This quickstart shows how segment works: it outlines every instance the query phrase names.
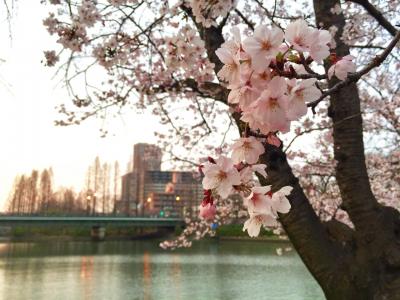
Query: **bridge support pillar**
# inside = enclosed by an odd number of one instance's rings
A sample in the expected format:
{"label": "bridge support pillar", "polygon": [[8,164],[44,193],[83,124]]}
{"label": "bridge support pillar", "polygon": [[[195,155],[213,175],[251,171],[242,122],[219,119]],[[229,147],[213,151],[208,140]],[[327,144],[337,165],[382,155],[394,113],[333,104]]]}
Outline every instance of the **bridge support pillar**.
{"label": "bridge support pillar", "polygon": [[105,237],[105,231],[106,231],[105,227],[104,227],[97,225],[95,226],[93,226],[91,230],[91,237],[93,241],[103,241]]}

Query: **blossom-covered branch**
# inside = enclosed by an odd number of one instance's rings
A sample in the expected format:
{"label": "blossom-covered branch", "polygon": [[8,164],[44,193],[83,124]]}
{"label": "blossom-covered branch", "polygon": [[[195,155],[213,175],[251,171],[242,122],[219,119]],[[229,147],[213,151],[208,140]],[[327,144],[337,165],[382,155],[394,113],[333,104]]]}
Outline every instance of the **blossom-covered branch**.
{"label": "blossom-covered branch", "polygon": [[[381,54],[377,55],[369,64],[359,71],[351,74],[347,75],[347,68],[349,65],[349,63],[344,61],[343,66],[340,66],[340,61],[335,65],[331,67],[332,73],[329,77],[331,78],[334,71],[337,76],[337,70],[334,69],[340,67],[342,73],[344,74],[337,78],[344,79],[333,86],[333,87],[328,90],[324,91],[321,96],[317,99],[307,104],[307,106],[312,108],[313,112],[315,112],[315,108],[323,99],[332,94],[336,92],[345,86],[353,82],[357,82],[361,77],[380,65],[382,64],[387,57],[396,46],[400,39],[400,32],[399,30],[393,39]],[[349,58],[350,61],[353,58]],[[350,69],[354,69],[353,67]]]}

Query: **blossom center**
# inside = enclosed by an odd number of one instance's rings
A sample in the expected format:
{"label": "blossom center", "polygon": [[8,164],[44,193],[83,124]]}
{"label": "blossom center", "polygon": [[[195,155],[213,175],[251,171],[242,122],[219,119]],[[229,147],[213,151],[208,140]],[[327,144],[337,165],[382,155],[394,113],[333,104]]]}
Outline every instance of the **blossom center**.
{"label": "blossom center", "polygon": [[304,42],[302,38],[303,37],[297,36],[294,38],[294,43],[298,44],[300,46],[304,46]]}
{"label": "blossom center", "polygon": [[268,41],[263,41],[261,44],[261,48],[262,50],[267,51],[271,49],[272,47],[271,43]]}
{"label": "blossom center", "polygon": [[278,99],[276,98],[270,98],[269,102],[269,106],[272,110],[273,109],[279,106],[278,101]]}
{"label": "blossom center", "polygon": [[244,141],[242,145],[243,149],[246,150],[251,150],[252,148],[251,143],[248,141]]}
{"label": "blossom center", "polygon": [[264,71],[264,72],[259,74],[259,78],[263,80],[268,80],[269,78],[269,77],[268,73]]}
{"label": "blossom center", "polygon": [[227,177],[227,173],[221,170],[220,170],[217,175],[217,179],[218,181],[222,181],[226,179]]}
{"label": "blossom center", "polygon": [[304,88],[300,88],[302,89],[298,89],[295,93],[296,96],[302,99],[304,95],[303,90],[304,92]]}

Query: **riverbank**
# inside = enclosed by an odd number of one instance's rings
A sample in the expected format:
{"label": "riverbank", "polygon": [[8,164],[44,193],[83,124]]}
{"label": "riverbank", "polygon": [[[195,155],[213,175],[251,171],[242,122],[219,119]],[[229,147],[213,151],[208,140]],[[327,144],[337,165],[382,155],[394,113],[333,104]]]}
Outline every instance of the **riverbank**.
{"label": "riverbank", "polygon": [[[54,240],[65,241],[87,241],[91,240],[91,227],[83,226],[66,227],[61,225],[55,225],[51,226],[32,226],[28,227],[24,226],[18,226],[1,230],[0,241],[6,240],[16,242],[30,242]],[[150,229],[145,229],[134,227],[105,226],[106,235],[104,240],[114,241],[125,240],[140,239],[157,238],[171,234],[174,232],[164,230]]]}

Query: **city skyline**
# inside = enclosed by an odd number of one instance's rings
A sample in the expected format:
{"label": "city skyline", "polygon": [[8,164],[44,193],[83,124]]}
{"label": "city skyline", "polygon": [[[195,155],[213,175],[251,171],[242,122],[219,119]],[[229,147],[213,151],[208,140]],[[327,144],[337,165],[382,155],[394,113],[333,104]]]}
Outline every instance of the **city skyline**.
{"label": "city skyline", "polygon": [[200,177],[195,175],[193,171],[161,170],[163,152],[161,148],[154,144],[142,143],[135,143],[133,147],[130,163],[126,167],[126,171],[120,168],[118,161],[111,163],[103,160],[97,156],[88,166],[82,189],[76,190],[69,188],[61,188],[54,185],[53,180],[53,169],[34,170],[29,174],[24,174],[16,178],[7,203],[6,212],[12,214],[24,214],[57,215],[61,214],[74,215],[117,214],[128,215],[157,216],[164,217],[197,213],[198,205],[203,197],[203,189]]}
{"label": "city skyline", "polygon": [[183,216],[186,212],[192,214],[196,214],[200,202],[203,197],[203,188],[200,179],[193,176],[193,172],[187,171],[165,170],[161,170],[161,165],[163,153],[161,148],[153,144],[139,143],[134,145],[132,170],[121,177],[121,190],[120,199],[118,203],[117,211],[126,215],[143,216],[158,216],[162,217],[172,215]]}
{"label": "city skyline", "polygon": [[[4,211],[4,206],[16,175],[30,172],[34,169],[43,169],[52,166],[55,171],[55,184],[79,189],[84,179],[85,170],[89,162],[98,155],[108,161],[120,160],[122,168],[128,163],[127,159],[130,155],[132,145],[138,142],[155,142],[154,131],[160,129],[157,118],[148,113],[138,114],[132,111],[127,114],[110,120],[106,128],[111,133],[103,139],[99,131],[104,120],[95,119],[87,121],[78,126],[68,127],[54,127],[53,122],[59,117],[54,108],[56,104],[71,101],[66,90],[53,79],[56,69],[43,66],[43,51],[54,47],[54,39],[49,36],[42,24],[42,20],[46,15],[46,6],[42,5],[37,1],[18,1],[11,26],[12,34],[10,38],[4,11],[0,13],[2,24],[0,28],[0,38],[5,42],[0,50],[0,97],[3,106],[0,112],[0,138],[3,142],[0,151],[2,162],[0,170],[0,211]],[[144,125],[147,131],[137,130],[137,123]],[[27,52],[27,45],[39,44],[41,47],[30,47]]]}

